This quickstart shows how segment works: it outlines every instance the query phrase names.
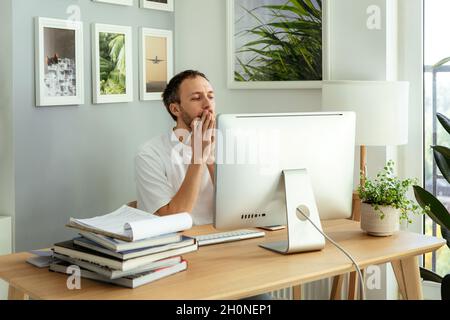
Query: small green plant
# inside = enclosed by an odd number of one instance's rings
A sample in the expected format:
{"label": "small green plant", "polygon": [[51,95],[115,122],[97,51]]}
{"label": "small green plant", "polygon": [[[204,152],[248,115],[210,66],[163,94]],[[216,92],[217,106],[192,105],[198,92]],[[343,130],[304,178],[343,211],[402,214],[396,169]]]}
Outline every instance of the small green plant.
{"label": "small green plant", "polygon": [[391,159],[382,170],[378,173],[376,179],[366,179],[364,185],[358,187],[358,193],[362,202],[369,204],[380,214],[380,218],[384,220],[385,216],[381,206],[390,206],[400,210],[400,219],[411,223],[412,221],[409,216],[410,213],[417,214],[422,214],[426,212],[425,209],[421,209],[418,205],[406,197],[407,190],[417,183],[417,179],[409,179],[401,180],[394,175],[394,163]]}

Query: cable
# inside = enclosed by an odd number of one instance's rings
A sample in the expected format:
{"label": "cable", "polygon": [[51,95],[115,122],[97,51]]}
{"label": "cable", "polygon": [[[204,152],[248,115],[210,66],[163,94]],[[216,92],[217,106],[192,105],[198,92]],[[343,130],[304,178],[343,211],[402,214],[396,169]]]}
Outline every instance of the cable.
{"label": "cable", "polygon": [[359,280],[360,286],[361,296],[361,300],[365,300],[365,293],[364,282],[362,274],[359,266],[352,256],[344,249],[338,244],[328,236],[318,227],[316,225],[309,217],[298,208],[297,207],[297,211],[299,211],[323,236],[334,245],[344,253],[352,262],[359,276],[360,282]]}

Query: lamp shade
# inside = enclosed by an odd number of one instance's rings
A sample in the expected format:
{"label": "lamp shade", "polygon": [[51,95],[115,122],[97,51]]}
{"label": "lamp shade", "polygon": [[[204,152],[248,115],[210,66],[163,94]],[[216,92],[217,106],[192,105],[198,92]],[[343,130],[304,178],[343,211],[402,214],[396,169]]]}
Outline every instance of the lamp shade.
{"label": "lamp shade", "polygon": [[322,102],[323,111],[354,111],[356,114],[356,145],[373,146],[383,146],[408,144],[408,116],[409,86],[409,82],[383,81],[323,81]]}

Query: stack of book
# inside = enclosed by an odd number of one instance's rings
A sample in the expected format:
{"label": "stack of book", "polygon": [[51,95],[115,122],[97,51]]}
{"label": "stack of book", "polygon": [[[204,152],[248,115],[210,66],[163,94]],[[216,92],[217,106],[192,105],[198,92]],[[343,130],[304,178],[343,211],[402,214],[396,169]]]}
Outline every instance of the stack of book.
{"label": "stack of book", "polygon": [[80,236],[68,241],[57,243],[52,247],[55,260],[50,266],[50,271],[72,274],[74,265],[79,267],[81,277],[97,280],[131,288],[137,287],[187,269],[187,261],[183,259],[182,255],[199,249],[195,239],[182,235],[180,231],[192,228],[192,220],[189,215],[185,213],[164,217],[159,217],[125,206],[110,214],[90,219],[71,219],[67,226],[76,230]]}

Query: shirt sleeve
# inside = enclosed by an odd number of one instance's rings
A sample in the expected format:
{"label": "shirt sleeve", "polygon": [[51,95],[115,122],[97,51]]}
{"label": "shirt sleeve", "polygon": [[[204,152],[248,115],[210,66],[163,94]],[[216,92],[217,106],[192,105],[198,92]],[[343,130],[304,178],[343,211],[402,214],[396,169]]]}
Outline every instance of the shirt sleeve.
{"label": "shirt sleeve", "polygon": [[139,209],[153,214],[161,208],[169,204],[174,195],[173,193],[173,189],[166,175],[164,165],[161,158],[156,154],[138,154],[135,159],[136,189],[137,187],[138,207]]}

